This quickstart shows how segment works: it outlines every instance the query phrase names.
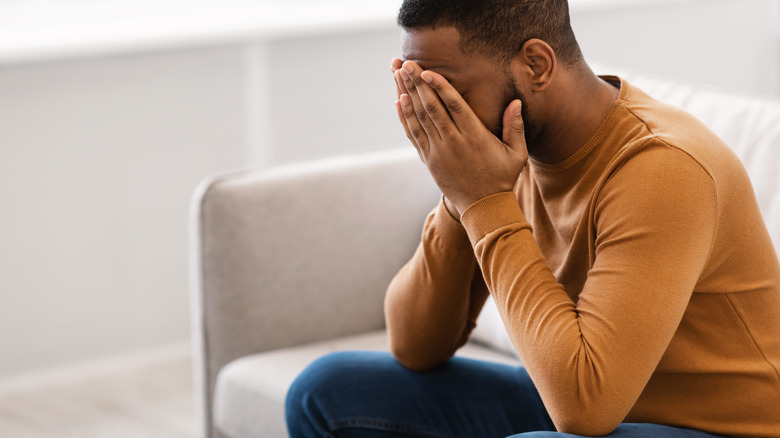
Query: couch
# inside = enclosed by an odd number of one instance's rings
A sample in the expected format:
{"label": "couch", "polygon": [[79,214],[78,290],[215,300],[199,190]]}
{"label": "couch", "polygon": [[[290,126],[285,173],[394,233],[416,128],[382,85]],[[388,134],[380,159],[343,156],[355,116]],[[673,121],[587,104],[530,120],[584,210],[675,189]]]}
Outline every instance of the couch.
{"label": "couch", "polygon": [[[193,196],[190,223],[190,259],[192,316],[196,389],[203,437],[256,438],[286,437],[283,406],[286,390],[297,374],[311,361],[327,352],[346,349],[387,349],[382,308],[385,288],[395,273],[409,259],[419,241],[423,219],[441,196],[412,147],[404,146],[300,163],[222,173],[203,180]],[[780,243],[780,101],[637,75],[620,75],[656,97],[686,109],[707,124],[733,148],[747,168],[776,248]],[[519,364],[492,302],[487,302],[470,342],[457,354]]]}

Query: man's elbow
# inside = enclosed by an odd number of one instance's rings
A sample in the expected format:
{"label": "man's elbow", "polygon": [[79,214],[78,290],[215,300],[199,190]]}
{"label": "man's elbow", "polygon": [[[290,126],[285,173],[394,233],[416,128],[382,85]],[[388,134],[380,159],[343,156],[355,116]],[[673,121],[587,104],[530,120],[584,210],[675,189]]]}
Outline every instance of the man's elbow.
{"label": "man's elbow", "polygon": [[574,424],[570,425],[555,426],[559,432],[573,435],[587,437],[600,437],[608,435],[613,432],[617,427],[617,425],[613,426],[595,426]]}
{"label": "man's elbow", "polygon": [[392,342],[390,344],[390,350],[396,360],[404,367],[412,371],[419,372],[425,372],[433,370],[441,365],[449,359],[451,355],[446,356],[435,354],[430,350],[426,351],[408,346],[397,345]]}
{"label": "man's elbow", "polygon": [[608,435],[614,431],[622,422],[622,418],[600,412],[595,412],[589,409],[582,409],[573,414],[561,415],[553,419],[556,429],[560,432],[574,435],[592,437],[599,437]]}

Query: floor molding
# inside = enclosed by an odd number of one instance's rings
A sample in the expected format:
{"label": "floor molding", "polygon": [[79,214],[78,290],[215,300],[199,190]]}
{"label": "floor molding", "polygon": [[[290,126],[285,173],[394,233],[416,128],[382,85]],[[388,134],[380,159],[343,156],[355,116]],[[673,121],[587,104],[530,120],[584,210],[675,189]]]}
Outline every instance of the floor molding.
{"label": "floor molding", "polygon": [[24,391],[43,385],[65,383],[113,374],[118,374],[140,368],[153,366],[157,364],[166,363],[191,357],[191,345],[189,340],[178,342],[147,349],[113,355],[77,363],[0,376],[0,396],[13,392]]}

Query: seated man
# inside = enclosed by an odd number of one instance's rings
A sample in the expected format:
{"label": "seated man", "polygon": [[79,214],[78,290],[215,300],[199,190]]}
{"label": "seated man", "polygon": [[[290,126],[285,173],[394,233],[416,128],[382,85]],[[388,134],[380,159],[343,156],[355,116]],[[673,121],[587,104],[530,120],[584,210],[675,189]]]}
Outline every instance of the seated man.
{"label": "seated man", "polygon": [[[406,0],[401,8],[402,58],[391,63],[399,94],[396,108],[402,125],[443,194],[442,202],[427,216],[419,248],[388,287],[385,312],[392,354],[360,352],[336,353],[312,363],[293,384],[287,399],[287,419],[291,437],[502,437],[511,436],[710,437],[780,437],[780,267],[745,170],[727,146],[692,116],[655,100],[621,78],[595,76],[583,59],[570,25],[566,0]],[[466,342],[488,294],[493,296],[523,368],[451,357]]]}

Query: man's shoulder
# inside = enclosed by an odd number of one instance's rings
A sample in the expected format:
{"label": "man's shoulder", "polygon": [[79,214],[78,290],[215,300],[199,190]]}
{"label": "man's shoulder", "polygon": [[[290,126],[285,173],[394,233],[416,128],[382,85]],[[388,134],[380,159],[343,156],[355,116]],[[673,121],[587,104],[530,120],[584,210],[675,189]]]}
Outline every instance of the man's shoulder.
{"label": "man's shoulder", "polygon": [[[723,172],[729,173],[742,168],[739,159],[729,146],[705,124],[693,115],[679,107],[656,99],[636,86],[623,82],[629,88],[623,104],[626,111],[626,117],[633,118],[631,122],[641,126],[634,132],[641,133],[626,141],[622,155],[626,157],[643,156],[642,151],[664,149],[669,152],[652,154],[656,159],[679,160],[686,155],[714,177]],[[683,152],[683,155],[674,152]]]}

